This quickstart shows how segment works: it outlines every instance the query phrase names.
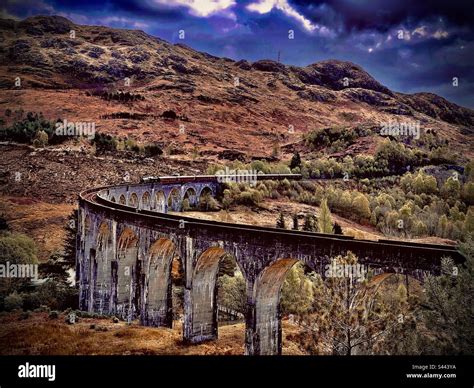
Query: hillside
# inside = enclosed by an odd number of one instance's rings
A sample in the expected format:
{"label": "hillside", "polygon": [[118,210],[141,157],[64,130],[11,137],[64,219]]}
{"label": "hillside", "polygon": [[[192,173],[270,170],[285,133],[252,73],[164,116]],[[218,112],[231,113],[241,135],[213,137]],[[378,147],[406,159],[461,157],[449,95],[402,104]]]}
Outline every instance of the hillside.
{"label": "hillside", "polygon": [[[48,17],[38,16],[19,21],[0,19],[0,115],[6,123],[11,123],[14,117],[5,115],[6,109],[42,112],[47,119],[65,118],[69,121],[93,121],[98,131],[119,136],[127,136],[141,142],[155,141],[174,149],[176,154],[184,154],[193,149],[208,158],[234,158],[243,153],[244,158],[270,157],[276,144],[289,154],[307,131],[330,126],[377,126],[391,120],[405,121],[420,120],[422,131],[434,128],[441,139],[447,139],[466,155],[470,155],[473,149],[470,128],[474,123],[474,111],[461,107],[433,94],[423,93],[408,95],[394,92],[382,85],[356,64],[334,60],[323,61],[304,67],[291,66],[265,59],[253,63],[216,57],[192,49],[183,44],[173,44],[139,31],[77,25],[60,16]],[[370,153],[378,138],[361,139],[361,146],[353,148],[358,152]],[[121,101],[108,98],[120,91],[135,95],[134,101]],[[165,118],[161,115],[168,110],[175,111],[177,118]],[[14,86],[15,77],[21,77],[21,87]],[[76,37],[69,37],[72,29]],[[131,86],[125,86],[128,77]]]}

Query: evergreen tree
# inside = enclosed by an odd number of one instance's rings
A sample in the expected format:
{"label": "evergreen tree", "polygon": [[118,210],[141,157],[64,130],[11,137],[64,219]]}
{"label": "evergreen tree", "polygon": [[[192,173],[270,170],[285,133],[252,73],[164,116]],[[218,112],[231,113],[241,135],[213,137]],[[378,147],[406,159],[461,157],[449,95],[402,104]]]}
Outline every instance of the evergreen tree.
{"label": "evergreen tree", "polygon": [[293,216],[293,230],[299,230],[298,217],[297,213],[296,215],[295,213]]}
{"label": "evergreen tree", "polygon": [[38,269],[42,279],[49,279],[54,281],[60,284],[69,286],[68,280],[69,276],[68,270],[72,267],[67,263],[62,255],[56,253],[51,255],[47,261],[43,263],[40,263]]}
{"label": "evergreen tree", "polygon": [[308,215],[308,213],[305,217],[304,221],[303,228],[304,231],[317,232],[317,224],[313,215]]}
{"label": "evergreen tree", "polygon": [[76,244],[77,232],[78,212],[76,208],[69,216],[65,227],[66,235],[63,247],[64,247],[64,253],[55,253],[50,256],[47,261],[39,265],[39,270],[42,278],[46,278],[55,282],[62,286],[69,287],[70,285],[68,281],[69,277],[69,271],[76,269]]}
{"label": "evergreen tree", "polygon": [[1,216],[0,217],[0,231],[8,230],[9,228],[8,224],[5,218]]}
{"label": "evergreen tree", "polygon": [[472,316],[474,296],[474,241],[471,237],[460,247],[467,259],[464,266],[455,265],[451,258],[442,260],[442,276],[427,278],[425,284],[427,301],[423,316],[426,326],[435,337],[429,353],[442,354],[474,354],[474,332],[472,328]]}
{"label": "evergreen tree", "polygon": [[338,235],[342,235],[343,233],[342,228],[336,221],[333,226],[333,233]]}
{"label": "evergreen tree", "polygon": [[327,199],[325,198],[322,202],[320,208],[320,214],[318,222],[319,230],[322,233],[333,233],[333,225],[331,217],[331,214],[327,203]]}
{"label": "evergreen tree", "polygon": [[301,158],[298,152],[295,152],[291,160],[290,165],[290,169],[294,169],[294,168],[302,166],[301,165]]}
{"label": "evergreen tree", "polygon": [[286,229],[285,221],[284,216],[282,212],[280,212],[279,216],[276,223],[276,228]]}

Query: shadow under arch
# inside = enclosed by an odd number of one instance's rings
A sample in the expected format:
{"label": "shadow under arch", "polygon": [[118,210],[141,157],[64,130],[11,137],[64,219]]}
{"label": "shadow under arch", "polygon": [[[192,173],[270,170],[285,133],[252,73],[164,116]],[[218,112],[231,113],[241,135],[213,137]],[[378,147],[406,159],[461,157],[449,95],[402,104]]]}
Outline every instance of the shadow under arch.
{"label": "shadow under arch", "polygon": [[[192,284],[190,295],[190,303],[186,306],[189,310],[185,312],[184,338],[186,342],[197,343],[217,339],[218,333],[217,282],[217,276],[221,259],[230,254],[220,247],[210,247],[200,254],[193,273]],[[236,260],[238,270],[240,269]]]}
{"label": "shadow under arch", "polygon": [[143,325],[161,327],[172,327],[173,320],[172,297],[172,283],[171,278],[172,264],[177,252],[177,248],[172,240],[165,238],[158,238],[150,247],[148,252],[147,267],[144,271],[142,285],[143,285],[142,298],[142,308],[140,316],[140,320]]}
{"label": "shadow under arch", "polygon": [[98,229],[95,258],[93,259],[91,267],[92,273],[91,279],[92,289],[92,302],[89,307],[100,314],[109,313],[110,305],[110,294],[111,264],[114,252],[113,242],[111,230],[107,221],[103,221],[100,225]]}
{"label": "shadow under arch", "polygon": [[128,206],[136,208],[138,208],[139,203],[139,199],[137,194],[133,192],[132,192],[129,197],[129,199]]}
{"label": "shadow under arch", "polygon": [[119,204],[124,205],[126,205],[126,198],[124,194],[121,194],[119,198]]}
{"label": "shadow under arch", "polygon": [[141,199],[140,204],[140,208],[146,210],[150,210],[151,204],[151,196],[149,192],[147,191],[145,191],[142,196]]}
{"label": "shadow under arch", "polygon": [[204,186],[201,190],[198,195],[197,202],[197,206],[198,206],[200,210],[209,210],[209,202],[211,197],[212,199],[212,189],[208,186]]}
{"label": "shadow under arch", "polygon": [[297,259],[289,258],[277,260],[263,270],[258,277],[255,286],[255,337],[257,341],[254,345],[254,354],[269,355],[281,354],[282,348],[282,335],[280,305],[280,298],[282,286],[288,272],[298,261]]}
{"label": "shadow under arch", "polygon": [[139,272],[139,268],[137,268],[138,248],[138,237],[132,229],[126,227],[121,233],[117,245],[117,250],[116,255],[117,259],[112,262],[112,310],[124,319],[132,320],[137,312],[139,303],[136,292],[137,276]]}
{"label": "shadow under arch", "polygon": [[175,187],[170,192],[168,196],[167,204],[169,209],[176,212],[181,211],[181,204],[182,206],[181,199],[180,191],[179,189]]}
{"label": "shadow under arch", "polygon": [[155,211],[165,213],[166,211],[166,200],[164,192],[161,190],[155,194]]}
{"label": "shadow under arch", "polygon": [[194,188],[190,187],[185,191],[185,193],[183,197],[183,203],[185,199],[186,200],[188,201],[188,204],[190,208],[195,208],[197,204],[197,196],[196,191]]}

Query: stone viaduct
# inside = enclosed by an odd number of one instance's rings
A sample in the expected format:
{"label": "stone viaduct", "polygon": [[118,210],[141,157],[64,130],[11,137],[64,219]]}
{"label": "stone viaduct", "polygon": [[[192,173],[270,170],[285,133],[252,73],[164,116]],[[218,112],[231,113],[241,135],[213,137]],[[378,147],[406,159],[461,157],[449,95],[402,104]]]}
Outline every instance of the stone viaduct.
{"label": "stone viaduct", "polygon": [[[120,316],[128,320],[139,318],[142,325],[172,327],[171,267],[173,258],[179,255],[184,267],[184,310],[183,333],[185,342],[196,343],[217,338],[218,327],[216,282],[219,262],[227,253],[233,256],[246,281],[247,299],[245,342],[245,353],[253,355],[280,354],[282,345],[279,304],[281,287],[287,272],[296,262],[301,261],[323,276],[325,266],[330,263],[330,258],[351,251],[357,255],[360,262],[377,273],[403,273],[421,280],[428,273],[439,273],[441,257],[451,256],[456,263],[462,263],[465,259],[454,247],[438,245],[407,243],[383,240],[378,241],[356,240],[351,237],[201,220],[174,214],[167,214],[167,210],[180,211],[184,200],[193,208],[207,195],[216,196],[222,186],[216,176],[196,176],[192,177],[165,177],[147,180],[143,183],[112,186],[86,190],[79,195],[79,210],[76,271],[80,290],[80,308],[87,311]],[[258,180],[299,178],[293,175],[259,175]]]}

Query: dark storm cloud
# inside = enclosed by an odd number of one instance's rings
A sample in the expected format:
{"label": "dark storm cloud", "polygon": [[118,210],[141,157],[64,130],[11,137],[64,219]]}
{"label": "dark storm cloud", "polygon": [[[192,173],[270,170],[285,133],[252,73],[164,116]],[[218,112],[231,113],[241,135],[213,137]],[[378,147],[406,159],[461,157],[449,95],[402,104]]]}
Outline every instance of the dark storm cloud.
{"label": "dark storm cloud", "polygon": [[450,24],[461,26],[471,26],[474,21],[474,9],[472,1],[456,1],[437,0],[427,1],[405,0],[364,0],[360,1],[350,0],[316,1],[295,0],[291,1],[305,16],[314,21],[329,26],[336,24],[342,26],[345,31],[358,31],[372,29],[383,32],[388,31],[392,26],[404,23],[415,24],[420,21],[436,17],[441,17]]}
{"label": "dark storm cloud", "polygon": [[133,15],[136,17],[149,19],[155,17],[159,17],[160,19],[175,20],[183,18],[183,12],[182,10],[169,7],[162,5],[151,5],[151,2],[136,0],[110,0],[106,1],[88,0],[83,1],[71,0],[54,0],[51,3],[55,9],[66,9],[71,11],[84,12],[102,12],[106,11]]}

